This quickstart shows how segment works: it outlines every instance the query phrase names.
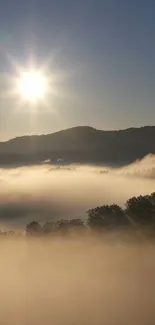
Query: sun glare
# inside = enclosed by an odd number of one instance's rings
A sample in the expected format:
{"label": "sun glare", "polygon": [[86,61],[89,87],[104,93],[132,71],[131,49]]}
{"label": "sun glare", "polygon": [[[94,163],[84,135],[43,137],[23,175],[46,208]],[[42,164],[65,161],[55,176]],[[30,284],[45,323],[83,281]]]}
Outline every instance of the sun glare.
{"label": "sun glare", "polygon": [[43,99],[47,89],[47,84],[45,76],[44,76],[40,73],[38,71],[32,70],[33,71],[29,71],[22,73],[19,79],[19,92],[22,97],[23,98],[32,101],[40,100]]}

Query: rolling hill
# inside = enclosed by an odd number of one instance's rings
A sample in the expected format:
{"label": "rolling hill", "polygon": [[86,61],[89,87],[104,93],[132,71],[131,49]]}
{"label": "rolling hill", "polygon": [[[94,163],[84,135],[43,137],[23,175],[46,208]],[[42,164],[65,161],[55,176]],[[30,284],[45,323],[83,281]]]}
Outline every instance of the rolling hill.
{"label": "rolling hill", "polygon": [[107,131],[98,130],[92,127],[86,126],[80,126],[45,135],[35,135],[18,137],[5,142],[0,142],[0,164],[28,164],[39,163],[50,159],[53,164],[57,162],[59,158],[63,159],[66,163],[95,163],[118,164],[123,165],[131,162],[137,159],[141,159],[146,155],[150,153],[155,154],[155,146],[154,142],[155,136],[155,126],[147,126],[139,128],[131,128],[123,130]]}

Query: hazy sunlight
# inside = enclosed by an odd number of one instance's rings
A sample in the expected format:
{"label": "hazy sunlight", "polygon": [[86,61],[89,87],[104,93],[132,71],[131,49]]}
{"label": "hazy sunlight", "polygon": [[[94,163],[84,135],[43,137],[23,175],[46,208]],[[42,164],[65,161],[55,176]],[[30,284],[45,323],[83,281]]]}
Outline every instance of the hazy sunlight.
{"label": "hazy sunlight", "polygon": [[23,98],[32,101],[40,100],[43,99],[47,89],[47,84],[46,77],[40,73],[36,70],[32,70],[21,74],[20,78],[19,79],[19,83],[18,88],[19,86],[19,92],[22,97]]}

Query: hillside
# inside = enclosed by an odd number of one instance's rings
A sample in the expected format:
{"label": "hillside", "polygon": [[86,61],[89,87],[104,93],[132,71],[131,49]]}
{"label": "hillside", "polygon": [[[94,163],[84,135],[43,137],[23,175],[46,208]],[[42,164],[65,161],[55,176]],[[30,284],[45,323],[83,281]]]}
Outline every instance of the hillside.
{"label": "hillside", "polygon": [[112,131],[106,131],[98,130],[87,126],[82,127],[76,127],[46,135],[26,136],[15,138],[5,142],[0,142],[0,164],[18,164],[37,163],[51,158],[51,162],[55,162],[60,158],[67,162],[88,163],[102,163],[121,164],[125,164],[141,158],[150,153],[155,153],[155,146],[154,142],[155,136],[155,126],[149,126],[138,128],[132,128],[124,130]]}

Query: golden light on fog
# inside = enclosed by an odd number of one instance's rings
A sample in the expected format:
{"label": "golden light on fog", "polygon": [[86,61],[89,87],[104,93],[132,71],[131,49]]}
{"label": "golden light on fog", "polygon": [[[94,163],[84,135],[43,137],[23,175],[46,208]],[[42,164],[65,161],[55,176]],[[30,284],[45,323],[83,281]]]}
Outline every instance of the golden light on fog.
{"label": "golden light on fog", "polygon": [[19,76],[18,85],[18,89],[20,96],[24,99],[31,101],[36,101],[44,99],[45,94],[47,90],[47,80],[45,76],[39,71],[35,70],[32,70],[24,72]]}

